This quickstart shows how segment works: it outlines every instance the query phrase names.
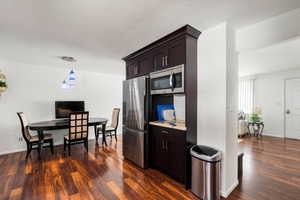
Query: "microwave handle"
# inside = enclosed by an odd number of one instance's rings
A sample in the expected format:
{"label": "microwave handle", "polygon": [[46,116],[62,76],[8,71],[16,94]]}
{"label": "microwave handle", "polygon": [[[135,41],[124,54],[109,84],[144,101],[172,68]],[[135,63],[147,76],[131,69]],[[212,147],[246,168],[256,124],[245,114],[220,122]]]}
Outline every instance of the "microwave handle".
{"label": "microwave handle", "polygon": [[170,76],[169,80],[170,88],[173,88],[173,79],[172,81],[173,77],[172,74],[174,73],[171,73]]}
{"label": "microwave handle", "polygon": [[172,72],[170,76],[170,86],[173,91],[175,88],[175,83],[176,85],[175,80],[174,73]]}

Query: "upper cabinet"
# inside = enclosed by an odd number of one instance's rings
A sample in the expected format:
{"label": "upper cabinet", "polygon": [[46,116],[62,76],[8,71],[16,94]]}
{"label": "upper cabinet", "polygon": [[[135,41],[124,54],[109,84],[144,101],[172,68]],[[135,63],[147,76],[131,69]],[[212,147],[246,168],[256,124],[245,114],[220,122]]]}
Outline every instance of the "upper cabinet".
{"label": "upper cabinet", "polygon": [[126,63],[126,79],[128,79],[141,76],[146,75],[153,71],[154,71],[153,60],[153,55],[149,54],[148,54],[146,55],[145,55],[138,57],[135,59],[131,61]]}
{"label": "upper cabinet", "polygon": [[139,70],[138,63],[135,61],[127,63],[126,64],[126,78],[128,79],[133,78],[139,76]]}
{"label": "upper cabinet", "polygon": [[159,48],[155,50],[154,49],[153,58],[153,62],[154,70],[157,71],[167,67],[168,62],[167,64],[168,49],[165,47],[161,47],[163,48]]}
{"label": "upper cabinet", "polygon": [[152,62],[153,58],[153,56],[150,52],[150,54],[147,54],[139,57],[138,59],[139,71],[139,75],[145,75],[149,74],[149,73],[154,71],[153,60]]}
{"label": "upper cabinet", "polygon": [[173,67],[178,65],[185,64],[186,62],[186,49],[185,42],[186,42],[185,38],[181,38],[181,39],[174,41],[170,42],[169,46],[168,47],[167,63],[167,67]]}
{"label": "upper cabinet", "polygon": [[194,28],[189,25],[183,27],[154,42],[139,50],[127,56],[123,59],[126,63],[126,79],[147,75],[152,72],[172,67],[183,64],[186,65],[190,62],[185,58],[190,49],[190,43],[192,37],[196,43],[200,33],[198,30]]}
{"label": "upper cabinet", "polygon": [[185,43],[186,41],[184,37],[168,42],[166,46],[159,48],[156,50],[154,50],[154,55],[153,59],[154,65],[154,69],[155,71],[160,70],[167,68],[173,67],[178,65],[185,64],[185,51],[186,53],[185,47]]}

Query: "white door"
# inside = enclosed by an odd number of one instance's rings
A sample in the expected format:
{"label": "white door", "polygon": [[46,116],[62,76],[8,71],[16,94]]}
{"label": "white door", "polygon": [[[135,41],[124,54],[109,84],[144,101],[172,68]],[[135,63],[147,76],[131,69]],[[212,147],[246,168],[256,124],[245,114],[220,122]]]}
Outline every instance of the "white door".
{"label": "white door", "polygon": [[287,138],[300,139],[300,79],[291,79],[286,81],[285,104],[285,128],[286,132],[285,133]]}

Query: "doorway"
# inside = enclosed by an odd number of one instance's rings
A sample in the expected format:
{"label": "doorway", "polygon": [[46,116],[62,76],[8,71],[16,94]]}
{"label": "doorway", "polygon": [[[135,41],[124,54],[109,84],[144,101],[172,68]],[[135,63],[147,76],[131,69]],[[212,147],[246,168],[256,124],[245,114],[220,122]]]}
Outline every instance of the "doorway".
{"label": "doorway", "polygon": [[287,138],[296,139],[300,139],[300,78],[296,78],[294,79],[289,79],[285,80],[285,108],[284,112],[285,118],[285,137]]}

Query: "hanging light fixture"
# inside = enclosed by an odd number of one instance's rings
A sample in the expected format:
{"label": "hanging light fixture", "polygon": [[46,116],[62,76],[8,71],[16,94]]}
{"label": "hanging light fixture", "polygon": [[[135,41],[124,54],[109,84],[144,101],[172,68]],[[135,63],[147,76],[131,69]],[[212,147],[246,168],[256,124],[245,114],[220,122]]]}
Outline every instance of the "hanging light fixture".
{"label": "hanging light fixture", "polygon": [[69,86],[65,80],[62,82],[61,88],[64,89],[68,89],[69,87]]}
{"label": "hanging light fixture", "polygon": [[72,70],[69,72],[68,83],[70,87],[74,87],[76,83],[76,75],[74,71],[75,70]]}
{"label": "hanging light fixture", "polygon": [[[63,89],[72,88],[76,85],[76,74],[73,69],[68,73],[68,75],[67,82],[65,79],[62,83],[62,87]],[[65,56],[61,56],[60,59],[61,59],[68,62],[76,62],[77,60],[73,57]]]}

